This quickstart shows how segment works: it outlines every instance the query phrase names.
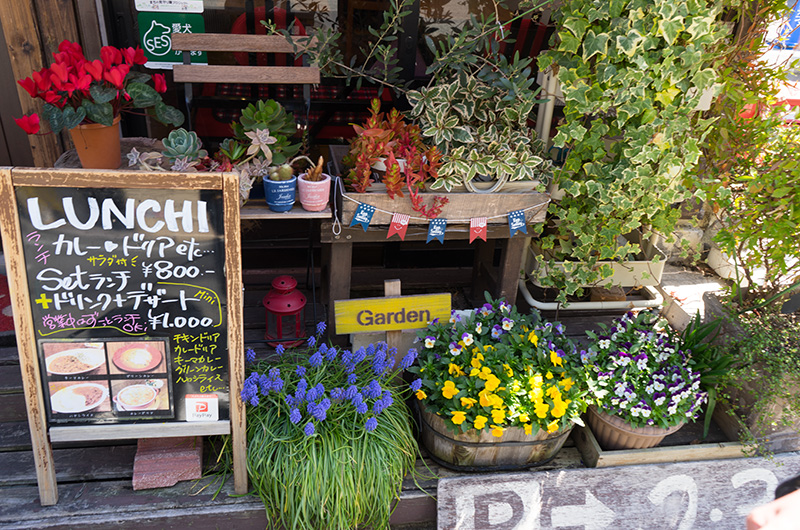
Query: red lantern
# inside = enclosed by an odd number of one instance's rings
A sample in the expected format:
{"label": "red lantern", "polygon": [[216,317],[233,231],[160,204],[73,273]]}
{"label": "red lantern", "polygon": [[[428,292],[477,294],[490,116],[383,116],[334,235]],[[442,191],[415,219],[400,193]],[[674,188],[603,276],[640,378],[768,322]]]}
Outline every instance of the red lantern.
{"label": "red lantern", "polygon": [[[302,338],[306,336],[304,324],[304,310],[306,303],[306,297],[300,292],[296,290],[297,282],[292,276],[283,275],[275,278],[272,282],[272,290],[263,298],[262,303],[266,310],[266,331],[265,338],[270,346],[276,347],[279,343],[286,347],[293,347],[303,343]],[[285,337],[301,340],[281,340]]]}

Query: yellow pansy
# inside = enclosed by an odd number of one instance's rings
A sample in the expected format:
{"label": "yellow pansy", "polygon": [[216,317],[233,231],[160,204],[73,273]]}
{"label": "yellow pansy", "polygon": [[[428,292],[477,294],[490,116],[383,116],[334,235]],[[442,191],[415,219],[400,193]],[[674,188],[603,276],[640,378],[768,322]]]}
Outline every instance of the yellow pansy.
{"label": "yellow pansy", "polygon": [[543,383],[543,377],[542,375],[537,373],[536,375],[532,376],[529,380],[529,385],[532,387],[537,387],[542,385]]}
{"label": "yellow pansy", "polygon": [[480,373],[478,377],[485,380],[489,378],[491,375],[491,369],[488,367],[484,366],[483,368],[482,366]]}
{"label": "yellow pansy", "polygon": [[486,423],[488,420],[488,418],[482,415],[477,415],[474,422],[474,425],[473,425],[476,430],[481,430],[485,427]]}
{"label": "yellow pansy", "polygon": [[496,350],[497,349],[493,346],[489,344],[488,344],[484,346],[484,351],[488,352]]}
{"label": "yellow pansy", "polygon": [[461,368],[458,365],[451,363],[448,366],[448,371],[450,375],[465,375],[465,374]]}
{"label": "yellow pansy", "polygon": [[502,423],[505,419],[505,411],[504,411],[500,409],[493,409],[491,415],[492,413],[492,417],[493,421],[497,424]]}
{"label": "yellow pansy", "polygon": [[562,386],[563,386],[564,390],[568,392],[571,388],[575,384],[571,377],[567,377],[558,383]]}
{"label": "yellow pansy", "polygon": [[511,389],[512,393],[516,394],[521,392],[522,391],[522,387],[519,382],[515,380],[515,381],[512,382]]}
{"label": "yellow pansy", "polygon": [[567,407],[567,403],[563,401],[559,398],[554,400],[554,404],[551,413],[555,418],[559,418],[563,416],[566,412]]}
{"label": "yellow pansy", "polygon": [[558,420],[554,420],[548,424],[547,427],[547,432],[550,433],[556,432],[559,429]]}
{"label": "yellow pansy", "polygon": [[502,437],[502,436],[504,432],[504,428],[501,427],[496,425],[491,425],[492,433],[493,437]]}
{"label": "yellow pansy", "polygon": [[530,423],[524,425],[524,431],[526,435],[531,435],[532,429],[532,424],[528,424]]}
{"label": "yellow pansy", "polygon": [[530,418],[528,414],[527,413],[523,413],[519,415],[519,420],[524,423],[528,423],[530,420]]}
{"label": "yellow pansy", "polygon": [[485,388],[491,392],[495,391],[501,383],[500,379],[492,374],[486,380]]}
{"label": "yellow pansy", "polygon": [[474,351],[474,358],[478,359],[480,361],[484,360],[485,358],[481,352],[476,348]]}
{"label": "yellow pansy", "polygon": [[481,361],[477,357],[473,357],[470,364],[473,368],[477,369],[481,368]]}
{"label": "yellow pansy", "polygon": [[481,371],[476,368],[474,368],[470,371],[469,375],[470,377],[474,377],[479,375]]}
{"label": "yellow pansy", "polygon": [[457,425],[461,424],[465,421],[466,417],[466,413],[462,411],[454,411],[450,413],[453,415],[452,422]]}
{"label": "yellow pansy", "polygon": [[447,399],[452,399],[459,392],[455,385],[454,381],[449,380],[444,383],[442,390],[442,395]]}
{"label": "yellow pansy", "polygon": [[536,331],[531,331],[528,336],[528,340],[536,347],[538,346],[538,337],[535,332]]}
{"label": "yellow pansy", "polygon": [[546,418],[547,414],[550,407],[549,404],[542,402],[534,404],[534,411],[539,418]]}
{"label": "yellow pansy", "polygon": [[531,401],[541,400],[543,398],[544,394],[543,389],[540,387],[534,387],[529,393],[529,397]]}
{"label": "yellow pansy", "polygon": [[548,387],[545,393],[549,397],[555,400],[560,399],[561,395],[561,393],[556,385],[555,385]]}
{"label": "yellow pansy", "polygon": [[489,398],[490,396],[491,405],[496,408],[502,408],[504,405],[502,398],[499,395],[495,394],[490,394]]}
{"label": "yellow pansy", "polygon": [[513,377],[514,375],[514,373],[510,366],[507,364],[503,364],[503,366],[508,377]]}
{"label": "yellow pansy", "polygon": [[555,366],[563,366],[563,362],[559,355],[553,350],[550,350],[550,359],[551,363]]}
{"label": "yellow pansy", "polygon": [[460,400],[462,406],[467,408],[468,409],[472,408],[472,407],[477,401],[476,399],[465,397],[461,397]]}
{"label": "yellow pansy", "polygon": [[545,374],[545,378],[548,379],[548,380],[553,378],[553,374],[549,371]]}
{"label": "yellow pansy", "polygon": [[491,397],[490,399],[491,394],[488,390],[484,389],[479,393],[479,397],[480,405],[484,407],[490,407],[492,403]]}
{"label": "yellow pansy", "polygon": [[427,394],[422,390],[421,389],[416,392],[416,396],[418,400],[423,400],[427,398]]}

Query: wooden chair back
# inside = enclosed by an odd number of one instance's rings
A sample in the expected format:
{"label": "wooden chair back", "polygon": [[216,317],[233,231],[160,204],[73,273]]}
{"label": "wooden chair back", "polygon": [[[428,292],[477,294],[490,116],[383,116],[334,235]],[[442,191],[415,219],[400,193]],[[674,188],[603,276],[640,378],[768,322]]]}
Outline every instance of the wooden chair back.
{"label": "wooden chair back", "polygon": [[[298,53],[289,42],[282,35],[213,34],[176,33],[171,35],[173,49],[184,52],[184,64],[173,66],[174,81],[187,83],[202,82],[277,84],[318,84],[320,80],[320,71],[318,67],[308,66],[262,66],[232,65],[190,65],[190,51],[223,52],[246,52],[291,54]],[[300,46],[312,46],[316,41],[314,37],[294,37]]]}
{"label": "wooden chair back", "polygon": [[260,84],[287,85],[303,85],[303,93],[307,108],[310,104],[310,85],[320,83],[320,71],[318,67],[307,65],[307,60],[304,55],[302,65],[288,66],[252,66],[239,64],[223,65],[207,65],[191,64],[191,51],[222,52],[250,52],[272,54],[293,54],[302,53],[304,47],[313,46],[316,42],[315,37],[295,37],[298,50],[281,35],[223,34],[205,34],[175,33],[171,35],[173,49],[183,52],[183,64],[173,65],[173,81],[184,83],[188,128],[192,129],[193,116],[192,101],[193,96],[192,83]]}

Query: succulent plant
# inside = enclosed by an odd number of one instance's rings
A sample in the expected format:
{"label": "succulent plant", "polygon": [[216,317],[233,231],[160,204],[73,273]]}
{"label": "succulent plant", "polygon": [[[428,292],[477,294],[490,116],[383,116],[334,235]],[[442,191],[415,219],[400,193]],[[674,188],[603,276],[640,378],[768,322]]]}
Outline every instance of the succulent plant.
{"label": "succulent plant", "polygon": [[272,163],[279,165],[284,163],[296,155],[301,147],[299,143],[291,144],[291,138],[297,131],[296,123],[292,114],[287,112],[279,103],[273,100],[261,100],[250,104],[242,110],[242,114],[238,122],[233,122],[232,127],[235,138],[247,144],[251,144],[252,138],[246,133],[253,133],[259,130],[266,130],[275,140],[269,147],[273,157]]}
{"label": "succulent plant", "polygon": [[269,173],[269,179],[275,181],[286,181],[291,179],[294,175],[294,171],[291,165],[287,164],[284,164],[280,166],[271,166]]}
{"label": "succulent plant", "polygon": [[162,141],[164,148],[162,155],[167,159],[170,164],[174,164],[178,159],[193,160],[206,157],[208,153],[202,147],[202,143],[195,132],[180,128],[172,131]]}

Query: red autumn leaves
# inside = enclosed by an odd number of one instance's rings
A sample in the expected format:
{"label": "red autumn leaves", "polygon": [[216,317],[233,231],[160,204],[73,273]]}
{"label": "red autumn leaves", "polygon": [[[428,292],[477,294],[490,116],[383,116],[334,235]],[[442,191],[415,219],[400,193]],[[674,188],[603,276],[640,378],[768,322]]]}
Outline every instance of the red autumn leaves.
{"label": "red autumn leaves", "polygon": [[[144,65],[147,60],[141,48],[118,48],[106,46],[101,49],[101,59],[90,61],[86,59],[79,44],[65,40],[59,44],[58,52],[53,54],[54,62],[50,66],[34,72],[28,77],[17,82],[34,98],[39,98],[61,110],[69,107],[78,110],[85,101],[96,103],[90,90],[93,85],[117,91],[110,103],[115,116],[131,98],[126,89],[128,75],[134,65]],[[28,135],[39,132],[40,120],[36,113],[14,120]],[[151,75],[156,92],[162,93],[166,91],[166,83],[162,74]]]}

